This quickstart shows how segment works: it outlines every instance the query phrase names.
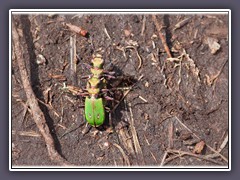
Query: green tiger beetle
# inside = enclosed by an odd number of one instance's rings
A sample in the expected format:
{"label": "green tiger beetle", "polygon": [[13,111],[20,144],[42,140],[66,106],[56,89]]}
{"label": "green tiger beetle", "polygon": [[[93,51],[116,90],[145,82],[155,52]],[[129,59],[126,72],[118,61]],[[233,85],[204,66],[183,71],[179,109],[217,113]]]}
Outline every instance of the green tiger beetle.
{"label": "green tiger beetle", "polygon": [[92,65],[91,71],[92,75],[91,76],[87,83],[87,88],[88,95],[85,99],[85,117],[88,123],[93,126],[96,127],[100,126],[104,123],[105,117],[105,112],[103,98],[102,98],[100,93],[102,88],[106,87],[106,83],[104,78],[103,77],[103,64],[104,62],[101,55],[97,54],[92,60],[93,67]]}
{"label": "green tiger beetle", "polygon": [[92,61],[92,65],[90,69],[91,73],[91,75],[87,76],[88,79],[86,89],[87,92],[83,92],[78,94],[78,95],[83,96],[85,96],[85,106],[84,104],[85,109],[84,114],[85,114],[85,118],[90,125],[94,127],[98,127],[104,124],[106,114],[105,113],[105,100],[115,100],[107,95],[106,92],[108,91],[105,77],[112,78],[116,78],[113,76],[114,72],[110,72],[106,71],[103,69],[104,61],[101,54],[97,54],[93,57]]}
{"label": "green tiger beetle", "polygon": [[[85,118],[88,123],[89,124],[94,127],[98,127],[104,124],[106,117],[106,111],[107,107],[105,106],[107,100],[116,101],[119,105],[119,101],[114,98],[108,96],[106,92],[111,92],[111,90],[107,88],[107,79],[111,79],[111,78],[115,79],[114,72],[110,72],[106,70],[103,69],[104,63],[104,61],[101,54],[96,54],[93,58],[91,62],[92,62],[92,66],[89,66],[91,73],[91,75],[81,77],[83,79],[87,78],[88,79],[87,83],[86,88],[85,90],[77,88],[78,87],[72,86],[64,86],[64,90],[65,88],[69,91],[76,95],[80,96],[85,97],[84,112]],[[115,89],[113,88],[112,88],[113,91]]]}

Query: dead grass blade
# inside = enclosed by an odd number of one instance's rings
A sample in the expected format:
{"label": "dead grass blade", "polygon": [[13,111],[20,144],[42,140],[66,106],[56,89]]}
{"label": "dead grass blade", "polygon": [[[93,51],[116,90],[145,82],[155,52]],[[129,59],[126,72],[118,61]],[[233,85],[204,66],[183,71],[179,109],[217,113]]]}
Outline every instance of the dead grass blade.
{"label": "dead grass blade", "polygon": [[158,32],[159,36],[161,40],[165,50],[168,56],[168,58],[172,58],[172,56],[169,48],[167,44],[166,39],[163,35],[161,31],[162,28],[157,21],[156,15],[152,15],[152,19],[155,25]]}
{"label": "dead grass blade", "polygon": [[75,72],[76,74],[76,66],[77,62],[76,51],[76,35],[72,35],[74,36],[70,36],[70,67],[71,71]]}
{"label": "dead grass blade", "polygon": [[70,78],[72,82],[72,84],[77,85],[77,73],[76,75],[77,67],[77,63],[78,59],[77,61],[76,45],[76,34],[72,36],[70,36]]}
{"label": "dead grass blade", "polygon": [[135,154],[135,153],[132,142],[131,138],[128,132],[125,128],[122,128],[118,131],[118,135],[121,142],[124,147],[127,151],[129,153],[133,155]]}
{"label": "dead grass blade", "polygon": [[145,165],[144,159],[141,147],[139,143],[137,134],[136,129],[134,125],[133,113],[132,112],[131,103],[127,104],[129,105],[130,117],[130,129],[133,137],[133,141],[135,150],[137,157],[140,162],[140,165]]}
{"label": "dead grass blade", "polygon": [[160,166],[164,166],[162,165],[166,164],[165,161],[168,154],[168,152],[166,150],[165,152],[162,159]]}
{"label": "dead grass blade", "polygon": [[117,147],[123,156],[124,161],[128,167],[129,165],[130,167],[130,162],[128,157],[125,153],[123,149],[122,150],[121,146],[117,145],[119,144],[113,143],[114,146]]}
{"label": "dead grass blade", "polygon": [[42,136],[38,133],[34,131],[17,131],[17,132],[13,130],[12,129],[12,134],[17,134],[21,136],[37,137],[41,137]]}

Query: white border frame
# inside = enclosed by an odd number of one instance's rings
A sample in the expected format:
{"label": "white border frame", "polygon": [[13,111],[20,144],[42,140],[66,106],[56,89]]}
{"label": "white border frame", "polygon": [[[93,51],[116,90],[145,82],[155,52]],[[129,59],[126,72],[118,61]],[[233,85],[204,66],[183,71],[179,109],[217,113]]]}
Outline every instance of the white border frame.
{"label": "white border frame", "polygon": [[[10,9],[9,12],[9,69],[9,132],[9,170],[12,171],[231,171],[231,10],[229,9]],[[12,14],[78,14],[83,14],[153,14],[151,13],[158,14],[215,14],[229,14],[229,30],[228,34],[229,40],[229,75],[228,83],[229,87],[229,113],[228,111],[229,117],[228,121],[229,123],[229,139],[228,143],[229,149],[229,159],[228,166],[179,166],[175,167],[167,166],[161,167],[163,166],[119,166],[115,167],[107,166],[65,166],[67,167],[59,166],[12,166],[12,146],[11,142],[12,138],[11,127],[12,127],[11,123],[12,119],[11,115],[12,89],[11,85],[12,55],[12,42],[11,37],[12,33],[11,28],[11,23]]]}

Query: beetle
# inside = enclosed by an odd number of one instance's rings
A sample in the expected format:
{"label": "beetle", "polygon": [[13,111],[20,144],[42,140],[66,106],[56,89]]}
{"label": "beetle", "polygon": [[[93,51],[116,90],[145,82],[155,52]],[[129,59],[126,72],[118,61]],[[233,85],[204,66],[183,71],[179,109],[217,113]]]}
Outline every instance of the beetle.
{"label": "beetle", "polygon": [[92,126],[97,127],[98,127],[104,124],[105,118],[105,105],[106,100],[115,100],[107,95],[108,90],[107,87],[107,81],[105,77],[111,78],[115,78],[114,73],[103,69],[104,61],[101,54],[96,54],[93,58],[91,62],[92,62],[92,66],[89,66],[91,73],[90,75],[81,77],[84,79],[86,78],[88,79],[86,89],[76,88],[78,87],[72,86],[65,87],[62,89],[66,89],[68,90],[72,93],[80,96],[85,97],[84,113],[86,121]]}
{"label": "beetle", "polygon": [[104,75],[103,70],[103,66],[104,62],[102,57],[100,54],[96,54],[94,58],[92,60],[91,74],[89,79],[87,83],[87,88],[88,95],[85,99],[85,117],[88,123],[93,126],[97,127],[101,126],[104,122],[105,118],[105,114],[104,99],[101,92],[102,88],[106,87],[106,82],[103,76]]}

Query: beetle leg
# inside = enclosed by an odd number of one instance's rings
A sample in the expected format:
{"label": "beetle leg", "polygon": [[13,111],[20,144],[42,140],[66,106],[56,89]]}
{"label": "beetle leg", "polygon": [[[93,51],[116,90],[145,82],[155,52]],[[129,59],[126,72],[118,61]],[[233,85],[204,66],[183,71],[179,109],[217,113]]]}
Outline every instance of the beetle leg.
{"label": "beetle leg", "polygon": [[92,67],[92,66],[86,63],[80,63],[88,69],[91,69]]}
{"label": "beetle leg", "polygon": [[111,97],[106,95],[106,96],[103,97],[107,100],[114,101],[114,98]]}
{"label": "beetle leg", "polygon": [[106,100],[113,101],[117,103],[119,103],[119,101],[109,96],[105,95],[104,96],[104,97]]}
{"label": "beetle leg", "polygon": [[109,113],[111,110],[109,107],[105,106],[106,113],[107,111]]}
{"label": "beetle leg", "polygon": [[101,89],[101,91],[105,97],[106,95],[106,93],[108,93],[112,95],[114,95],[114,94],[111,89]]}
{"label": "beetle leg", "polygon": [[109,74],[103,74],[102,76],[107,78],[110,79],[115,79],[116,77]]}
{"label": "beetle leg", "polygon": [[87,92],[83,93],[79,93],[76,95],[80,96],[85,97],[89,95],[89,93]]}
{"label": "beetle leg", "polygon": [[83,130],[82,129],[82,134],[85,135],[86,134],[91,130],[92,126],[87,123],[86,124]]}
{"label": "beetle leg", "polygon": [[81,79],[88,79],[92,77],[92,75],[88,75],[84,76],[81,76]]}
{"label": "beetle leg", "polygon": [[112,92],[112,89],[101,89],[101,91],[103,94],[110,93],[112,95],[114,95],[114,92]]}
{"label": "beetle leg", "polygon": [[105,93],[105,92],[109,92],[109,89],[101,89],[101,91]]}
{"label": "beetle leg", "polygon": [[110,132],[112,131],[113,133],[113,123],[111,113],[109,113],[109,123],[111,131]]}
{"label": "beetle leg", "polygon": [[104,75],[105,74],[114,75],[115,73],[116,72],[112,71],[103,70]]}

